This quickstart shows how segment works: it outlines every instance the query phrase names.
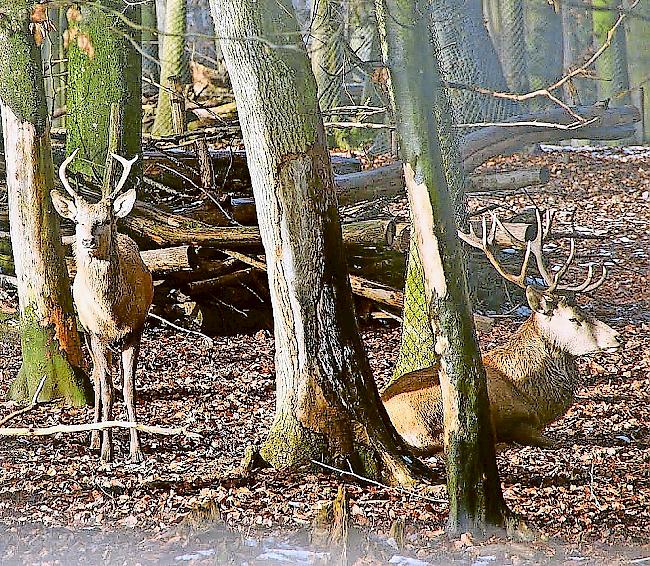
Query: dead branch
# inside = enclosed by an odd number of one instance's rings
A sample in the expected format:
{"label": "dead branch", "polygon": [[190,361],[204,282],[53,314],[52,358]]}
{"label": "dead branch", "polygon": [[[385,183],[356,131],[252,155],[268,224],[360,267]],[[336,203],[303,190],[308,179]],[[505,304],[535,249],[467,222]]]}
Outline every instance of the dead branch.
{"label": "dead branch", "polygon": [[57,425],[49,427],[40,428],[28,427],[0,427],[0,436],[26,436],[30,437],[43,436],[47,436],[60,433],[68,433],[83,432],[95,430],[101,430],[109,428],[116,428],[135,429],[146,433],[163,435],[167,436],[180,435],[193,439],[200,439],[201,435],[197,433],[188,431],[185,427],[179,428],[173,428],[145,425],[140,423],[127,421],[103,421],[105,422],[71,425]]}
{"label": "dead branch", "polygon": [[0,420],[0,427],[1,427],[11,420],[32,410],[39,405],[38,398],[44,386],[47,377],[45,374],[41,379],[32,399],[31,403],[27,406],[13,412]]}

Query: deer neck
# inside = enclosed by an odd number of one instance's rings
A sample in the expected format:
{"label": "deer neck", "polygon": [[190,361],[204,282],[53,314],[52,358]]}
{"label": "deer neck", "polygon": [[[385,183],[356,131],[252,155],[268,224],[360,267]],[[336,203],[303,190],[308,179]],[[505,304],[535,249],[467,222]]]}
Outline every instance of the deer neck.
{"label": "deer neck", "polygon": [[108,248],[108,252],[105,257],[95,257],[85,253],[81,253],[75,249],[75,256],[77,263],[78,275],[82,275],[88,284],[93,287],[101,289],[106,287],[106,290],[113,289],[121,283],[121,270],[117,242],[115,237],[113,237]]}
{"label": "deer neck", "polygon": [[505,345],[494,349],[486,355],[486,365],[493,367],[511,381],[516,388],[529,398],[537,407],[540,420],[550,422],[565,411],[573,401],[575,392],[580,383],[573,356],[559,347],[540,332],[533,314],[515,333]]}

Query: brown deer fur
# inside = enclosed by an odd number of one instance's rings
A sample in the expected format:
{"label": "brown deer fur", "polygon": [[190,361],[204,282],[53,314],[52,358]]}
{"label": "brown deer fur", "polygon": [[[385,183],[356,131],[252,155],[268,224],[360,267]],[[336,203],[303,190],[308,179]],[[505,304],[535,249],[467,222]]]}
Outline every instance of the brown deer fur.
{"label": "brown deer fur", "polygon": [[[113,394],[112,365],[114,352],[120,357],[119,364],[123,385],[123,395],[129,422],[136,422],[135,399],[135,373],[141,336],[153,295],[152,276],[142,260],[136,243],[125,235],[117,233],[116,219],[128,215],[135,201],[134,189],[117,196],[127,177],[132,163],[116,156],[124,166],[124,172],[113,195],[104,198],[97,203],[89,203],[73,191],[65,177],[65,169],[74,154],[60,167],[61,179],[72,200],[52,190],[52,201],[59,214],[74,221],[77,226],[73,248],[77,264],[77,271],[73,285],[73,294],[80,321],[85,330],[93,365],[93,376],[95,391],[95,422],[113,420]],[[102,461],[112,460],[112,442],[110,429],[104,429],[101,434],[94,430],[91,437],[91,447],[101,450]],[[143,458],[137,429],[130,428],[130,456],[133,461],[140,462]]]}
{"label": "brown deer fur", "polygon": [[[618,333],[607,325],[590,317],[563,298],[528,287],[527,296],[533,313],[503,346],[495,348],[483,356],[493,424],[497,441],[537,446],[549,446],[552,442],[541,433],[542,429],[565,413],[573,402],[576,390],[582,383],[583,377],[577,373],[574,361],[576,356],[604,350],[609,351],[619,348]],[[417,452],[426,455],[442,450],[443,415],[440,385],[437,366],[405,374],[383,391],[382,399],[394,426],[407,443]]]}

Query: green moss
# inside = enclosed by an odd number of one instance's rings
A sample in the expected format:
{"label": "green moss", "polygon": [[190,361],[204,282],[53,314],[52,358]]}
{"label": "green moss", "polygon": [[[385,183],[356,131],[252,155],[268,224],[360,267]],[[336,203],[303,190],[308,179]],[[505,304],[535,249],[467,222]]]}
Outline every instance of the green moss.
{"label": "green moss", "polygon": [[264,461],[276,469],[294,469],[306,466],[310,467],[314,466],[312,460],[322,461],[323,454],[327,454],[327,445],[325,437],[303,427],[294,416],[286,414],[278,414],[266,439],[260,450],[260,454]]}
{"label": "green moss", "polygon": [[[115,16],[95,7],[84,6],[80,8],[81,20],[77,17],[69,19],[68,71],[67,104],[68,110],[66,121],[68,132],[67,150],[70,154],[75,148],[81,148],[80,156],[71,164],[71,169],[102,182],[109,143],[109,125],[112,105],[118,105],[120,120],[123,125],[120,132],[121,140],[117,142],[118,153],[129,156],[139,153],[141,148],[141,101],[140,60],[136,51],[125,38],[124,34],[134,35],[133,30],[129,29]],[[135,21],[139,21],[139,9],[128,8],[126,16]],[[123,10],[122,2],[107,1],[103,3],[109,8]]]}
{"label": "green moss", "polygon": [[30,3],[23,0],[15,0],[12,5],[0,8],[0,97],[18,117],[34,125],[39,133],[45,130],[47,119],[45,98],[40,60],[40,53],[29,30]]}
{"label": "green moss", "polygon": [[18,401],[31,401],[43,376],[48,376],[39,398],[40,402],[60,398],[75,406],[90,404],[94,398],[92,387],[87,377],[81,368],[75,368],[69,363],[65,354],[60,348],[55,336],[54,326],[43,326],[32,309],[27,308],[20,321],[22,356],[23,362],[17,377],[11,385],[9,391],[9,398]]}

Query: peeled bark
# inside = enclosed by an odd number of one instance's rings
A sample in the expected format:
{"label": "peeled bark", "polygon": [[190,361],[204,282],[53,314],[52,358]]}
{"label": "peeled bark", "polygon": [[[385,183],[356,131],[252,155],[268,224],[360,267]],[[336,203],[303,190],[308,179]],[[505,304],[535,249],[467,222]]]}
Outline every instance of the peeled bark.
{"label": "peeled bark", "polygon": [[32,3],[17,1],[9,8],[5,7],[0,26],[0,101],[3,123],[11,235],[18,286],[23,362],[17,377],[10,387],[9,396],[16,400],[31,401],[42,378],[46,378],[39,400],[48,400],[60,397],[75,405],[81,405],[91,401],[93,397],[90,382],[81,369],[82,355],[73,312],[69,280],[65,269],[58,222],[50,201],[49,191],[53,184],[53,169],[40,54],[29,31],[29,17]]}
{"label": "peeled bark", "polygon": [[[377,454],[386,466],[385,475],[401,482],[410,481],[415,462],[406,456],[406,446],[396,434],[381,404],[355,320],[329,157],[322,120],[317,104],[317,88],[290,1],[211,0],[212,12],[237,101],[257,206],[261,236],[264,243],[274,319],[276,350],[276,415],[262,450],[262,457],[276,468],[294,468],[317,461],[351,465],[369,474],[368,460]],[[360,448],[355,430],[362,430],[375,451]]]}
{"label": "peeled bark", "polygon": [[[508,511],[502,496],[496,460],[485,374],[471,315],[463,257],[456,231],[454,197],[451,193],[441,151],[441,143],[436,114],[429,111],[426,93],[439,91],[442,87],[436,61],[422,24],[429,3],[409,0],[378,0],[376,4],[381,33],[384,37],[384,58],[389,71],[406,183],[414,229],[414,241],[424,272],[424,301],[434,335],[435,354],[440,358],[440,376],[444,414],[444,440],[449,500],[449,531],[456,533],[486,529],[489,525],[504,526]],[[459,161],[458,153],[446,157]]]}

